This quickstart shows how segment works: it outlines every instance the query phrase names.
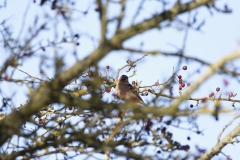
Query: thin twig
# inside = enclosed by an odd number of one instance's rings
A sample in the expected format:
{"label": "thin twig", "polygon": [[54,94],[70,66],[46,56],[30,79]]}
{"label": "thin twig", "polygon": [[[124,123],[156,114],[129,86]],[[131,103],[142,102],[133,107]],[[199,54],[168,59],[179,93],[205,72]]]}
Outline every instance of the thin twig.
{"label": "thin twig", "polygon": [[226,128],[230,126],[233,122],[234,121],[238,118],[240,117],[240,115],[238,115],[234,117],[228,124],[224,126],[218,137],[218,142],[219,142],[222,135]]}
{"label": "thin twig", "polygon": [[45,81],[41,79],[33,76],[22,70],[15,67],[15,69],[19,70],[21,72],[26,74],[31,78],[36,79],[40,81]]}

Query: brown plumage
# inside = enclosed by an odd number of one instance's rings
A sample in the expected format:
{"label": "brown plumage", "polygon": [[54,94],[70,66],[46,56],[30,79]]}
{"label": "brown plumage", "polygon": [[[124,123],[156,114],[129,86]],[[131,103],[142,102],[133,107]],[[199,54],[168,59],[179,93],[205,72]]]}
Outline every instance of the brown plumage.
{"label": "brown plumage", "polygon": [[125,101],[131,101],[140,103],[145,105],[142,99],[137,93],[133,91],[133,86],[129,83],[128,78],[126,75],[122,75],[116,85],[115,91],[116,91],[117,96],[121,99]]}

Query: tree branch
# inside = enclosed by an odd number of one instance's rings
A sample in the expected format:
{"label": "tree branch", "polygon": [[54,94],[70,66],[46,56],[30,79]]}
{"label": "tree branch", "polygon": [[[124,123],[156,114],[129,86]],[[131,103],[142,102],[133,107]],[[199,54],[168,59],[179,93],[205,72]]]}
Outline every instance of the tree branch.
{"label": "tree branch", "polygon": [[240,136],[240,124],[237,124],[239,125],[228,134],[220,141],[210,150],[202,155],[198,160],[203,160],[210,159],[219,153],[220,153],[221,149],[225,146],[230,143],[233,143],[233,138],[238,137],[236,136]]}

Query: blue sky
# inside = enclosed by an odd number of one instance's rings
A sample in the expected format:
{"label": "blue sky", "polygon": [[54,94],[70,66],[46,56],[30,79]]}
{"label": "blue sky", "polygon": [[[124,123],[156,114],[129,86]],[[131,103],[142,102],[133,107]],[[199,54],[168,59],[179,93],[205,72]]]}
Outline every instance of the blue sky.
{"label": "blue sky", "polygon": [[[185,51],[186,55],[197,57],[212,63],[223,56],[233,52],[239,49],[240,29],[240,1],[234,0],[222,0],[216,3],[219,8],[223,4],[228,4],[233,11],[233,14],[224,14],[214,11],[212,16],[205,6],[198,9],[198,20],[206,20],[205,24],[200,32],[189,30]],[[100,36],[100,27],[97,12],[94,11],[95,7],[92,0],[81,0],[76,9],[83,11],[90,7],[89,12],[86,16],[73,13],[76,14],[76,21],[72,26],[73,30],[81,34],[80,42],[80,46],[76,48],[78,52],[78,58],[81,59],[85,57],[95,49]],[[124,46],[139,49],[142,42],[144,42],[143,49],[148,50],[176,51],[182,47],[185,32],[176,30],[180,24],[174,23],[172,27],[165,28],[161,30],[155,29],[145,32],[125,42]],[[209,149],[216,143],[217,137],[223,126],[229,122],[236,113],[221,115],[219,121],[215,121],[213,117],[206,115],[200,116],[198,120],[200,128],[204,129],[204,135],[200,136],[187,131],[178,130],[178,134],[174,134],[174,138],[180,141],[190,144],[193,146],[198,143],[200,147],[206,147]],[[149,55],[137,64],[137,75],[130,80],[141,80],[143,85],[147,85],[155,83],[156,81],[163,82],[171,76],[173,67],[177,66],[177,59],[160,55],[156,56]],[[26,25],[31,24],[37,14],[40,20],[49,9],[43,9],[30,1],[25,0],[21,1],[9,0],[7,3],[7,8],[0,9],[0,15],[5,15],[0,17],[0,22],[7,17],[14,31],[15,37],[22,31],[22,38],[27,34],[28,28],[21,29],[22,20],[26,17]],[[204,83],[192,96],[199,97],[208,96],[210,92],[214,91],[216,87],[221,87],[221,92],[238,92],[240,88],[239,83],[228,76],[224,76],[215,75]],[[113,52],[100,61],[99,66],[103,68],[107,65],[111,66],[110,74],[115,77],[117,69],[124,65],[127,59],[135,60],[143,55],[139,54],[132,54],[122,51]],[[14,98],[14,105],[16,106],[26,101],[28,92],[26,86],[20,86],[1,82],[0,87],[4,88],[6,96],[11,96],[14,91],[18,90]],[[193,83],[207,68],[195,63],[186,63],[188,70],[181,73],[188,82]],[[39,76],[38,65],[39,63],[38,58],[33,58],[29,61],[25,61],[19,68],[35,76]],[[148,1],[136,21],[140,21],[148,15],[156,12],[160,6],[156,5],[156,1]],[[70,45],[66,45],[64,49],[58,52],[65,57],[67,68],[74,64],[75,60],[71,54],[66,54],[66,52],[71,52],[75,49]],[[230,155],[234,159],[238,158],[238,152],[240,148],[239,144],[235,145],[228,145],[222,150],[225,154]],[[127,7],[127,18],[123,23],[123,27],[130,25],[131,15],[135,14],[133,9],[140,1],[129,1],[129,7]],[[63,31],[67,30],[66,24],[62,23],[58,25],[53,24],[58,21],[53,19],[53,22],[49,22],[49,25],[60,33],[59,38],[60,40]],[[45,40],[41,43],[45,44],[47,39],[53,40],[55,37],[54,33],[45,32],[39,36]],[[109,18],[117,13],[118,9],[115,5],[109,11]],[[8,55],[1,51],[0,56],[0,65],[3,61]],[[22,73],[16,72],[13,77],[22,78],[27,77]],[[223,135],[223,136],[236,126],[239,121],[238,119]],[[223,78],[230,80],[229,86],[224,87],[223,82]],[[190,78],[187,76],[197,69],[201,71]],[[28,3],[30,2],[30,8],[26,16],[23,16]],[[179,17],[187,21],[188,15],[184,14]],[[109,36],[111,36],[112,29],[114,24],[109,26]],[[47,73],[50,77],[54,74],[50,69]],[[231,107],[231,103],[222,103],[227,107]],[[177,86],[176,84],[174,93],[178,95]],[[191,141],[185,139],[190,135]],[[93,43],[90,37],[91,36],[95,39]],[[239,94],[235,99],[240,99]],[[146,102],[149,99],[144,96]],[[195,11],[190,15],[194,16]],[[52,57],[55,55],[49,52]],[[237,103],[236,108],[240,107]],[[219,154],[218,158],[223,156]],[[238,67],[239,63],[235,62]],[[54,18],[54,14],[50,15]],[[46,51],[54,51],[50,49]]]}

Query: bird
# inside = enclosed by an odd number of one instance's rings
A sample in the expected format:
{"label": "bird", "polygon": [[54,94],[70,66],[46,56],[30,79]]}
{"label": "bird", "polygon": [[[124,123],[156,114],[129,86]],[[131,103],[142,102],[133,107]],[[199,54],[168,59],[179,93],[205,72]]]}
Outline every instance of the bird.
{"label": "bird", "polygon": [[117,81],[115,90],[116,92],[117,97],[121,99],[121,100],[128,101],[136,102],[140,103],[144,105],[146,105],[136,91],[134,91],[133,86],[129,83],[128,78],[128,76],[124,75],[122,75],[118,81]]}

